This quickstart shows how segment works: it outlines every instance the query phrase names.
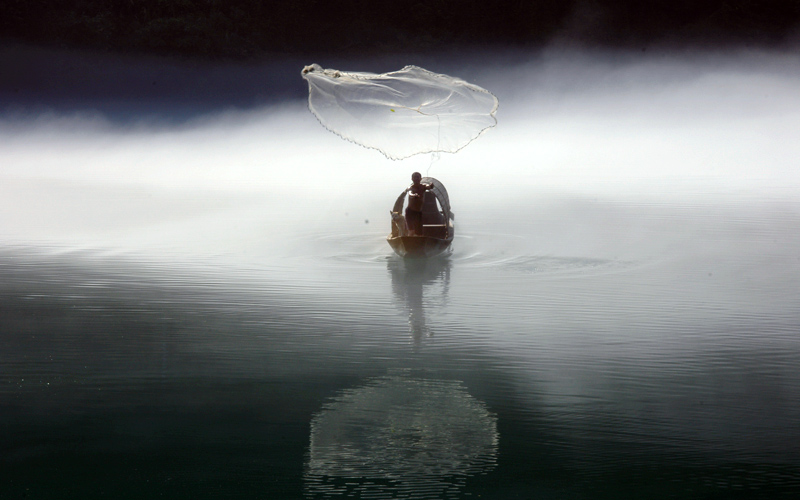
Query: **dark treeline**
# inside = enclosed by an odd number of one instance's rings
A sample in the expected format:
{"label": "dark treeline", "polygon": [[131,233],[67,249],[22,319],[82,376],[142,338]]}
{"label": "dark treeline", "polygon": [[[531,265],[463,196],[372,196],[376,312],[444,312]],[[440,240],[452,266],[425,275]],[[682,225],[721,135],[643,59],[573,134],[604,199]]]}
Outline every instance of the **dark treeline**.
{"label": "dark treeline", "polygon": [[800,0],[393,0],[303,0],[281,1],[245,0],[6,0],[0,3],[0,34],[4,39],[32,43],[124,51],[187,55],[192,56],[245,58],[274,52],[295,53],[356,51],[427,50],[444,45],[467,44],[479,45],[492,44],[536,45],[555,39],[595,45],[620,46],[654,43],[710,44],[721,43],[777,44],[797,35],[800,18]]}

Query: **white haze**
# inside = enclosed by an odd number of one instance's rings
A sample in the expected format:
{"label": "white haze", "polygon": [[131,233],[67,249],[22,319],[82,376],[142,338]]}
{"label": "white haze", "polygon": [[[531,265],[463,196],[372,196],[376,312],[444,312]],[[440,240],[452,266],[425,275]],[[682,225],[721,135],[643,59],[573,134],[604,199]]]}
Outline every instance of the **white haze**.
{"label": "white haze", "polygon": [[[716,54],[663,54],[554,52],[534,54],[489,54],[470,60],[501,61],[481,66],[449,62],[442,68],[412,60],[382,61],[383,67],[341,67],[345,70],[381,71],[411,63],[464,78],[494,92],[500,100],[497,126],[455,155],[419,156],[403,161],[388,161],[380,153],[346,142],[322,128],[301,100],[210,115],[176,126],[139,121],[124,127],[90,110],[62,115],[53,112],[0,117],[0,243],[7,245],[184,254],[292,254],[315,234],[353,234],[378,254],[389,251],[381,237],[388,231],[388,209],[415,169],[445,182],[462,228],[488,213],[502,214],[509,226],[529,220],[536,209],[541,216],[541,200],[584,199],[675,205],[797,204],[800,184],[797,161],[800,151],[800,59],[794,54],[745,51]],[[299,65],[282,69],[304,87]]]}

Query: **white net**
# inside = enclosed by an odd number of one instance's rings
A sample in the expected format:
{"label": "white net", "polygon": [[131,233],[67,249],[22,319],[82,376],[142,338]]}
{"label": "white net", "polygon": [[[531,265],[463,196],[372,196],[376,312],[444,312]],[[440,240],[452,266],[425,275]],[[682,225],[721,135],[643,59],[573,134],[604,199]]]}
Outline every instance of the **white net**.
{"label": "white net", "polygon": [[309,84],[309,108],[324,127],[345,139],[369,148],[377,149],[390,159],[402,159],[419,153],[448,152],[453,153],[463,148],[489,128],[496,125],[497,97],[484,89],[457,78],[431,72],[415,66],[407,66],[399,71],[381,74],[344,72],[322,68],[316,64],[304,67],[302,74]]}

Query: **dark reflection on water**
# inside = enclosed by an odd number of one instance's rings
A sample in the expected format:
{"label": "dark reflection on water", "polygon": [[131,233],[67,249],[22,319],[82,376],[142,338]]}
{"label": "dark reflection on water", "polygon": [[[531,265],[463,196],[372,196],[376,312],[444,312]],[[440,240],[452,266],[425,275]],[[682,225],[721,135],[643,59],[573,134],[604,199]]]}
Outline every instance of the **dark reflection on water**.
{"label": "dark reflection on water", "polygon": [[426,308],[434,314],[441,313],[447,302],[451,264],[449,258],[422,260],[406,260],[390,257],[387,261],[395,303],[407,313],[412,350],[401,365],[419,367],[391,369],[388,375],[369,379],[362,385],[344,390],[328,401],[311,419],[309,454],[305,478],[305,490],[308,498],[456,498],[465,487],[469,477],[490,471],[496,465],[498,438],[496,418],[483,403],[471,396],[461,381],[433,378],[445,371],[443,364],[433,365],[418,357],[434,333],[426,321]]}
{"label": "dark reflection on water", "polygon": [[415,347],[419,348],[424,339],[434,334],[426,323],[425,316],[426,301],[425,296],[427,291],[427,302],[433,302],[437,310],[442,308],[446,304],[449,291],[451,261],[448,256],[431,259],[411,259],[405,260],[397,258],[387,259],[387,267],[390,273],[393,293],[397,304],[402,306],[408,314],[408,323]]}

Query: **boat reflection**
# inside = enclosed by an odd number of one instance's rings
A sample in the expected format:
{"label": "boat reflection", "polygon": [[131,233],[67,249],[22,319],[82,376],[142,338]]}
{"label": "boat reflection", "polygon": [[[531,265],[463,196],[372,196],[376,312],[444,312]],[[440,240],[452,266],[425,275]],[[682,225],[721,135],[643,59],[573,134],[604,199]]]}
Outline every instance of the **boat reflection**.
{"label": "boat reflection", "polygon": [[460,381],[418,378],[409,370],[400,370],[370,380],[362,386],[345,390],[326,404],[311,420],[310,444],[305,479],[306,498],[439,498],[453,495],[463,488],[470,476],[490,471],[496,465],[498,442],[497,420],[484,404],[471,396]]}
{"label": "boat reflection", "polygon": [[389,259],[386,265],[391,276],[392,288],[397,304],[402,306],[407,312],[410,331],[415,347],[419,347],[424,338],[434,335],[426,321],[425,308],[439,310],[444,307],[448,299],[450,276],[450,259],[444,256],[430,259]]}

